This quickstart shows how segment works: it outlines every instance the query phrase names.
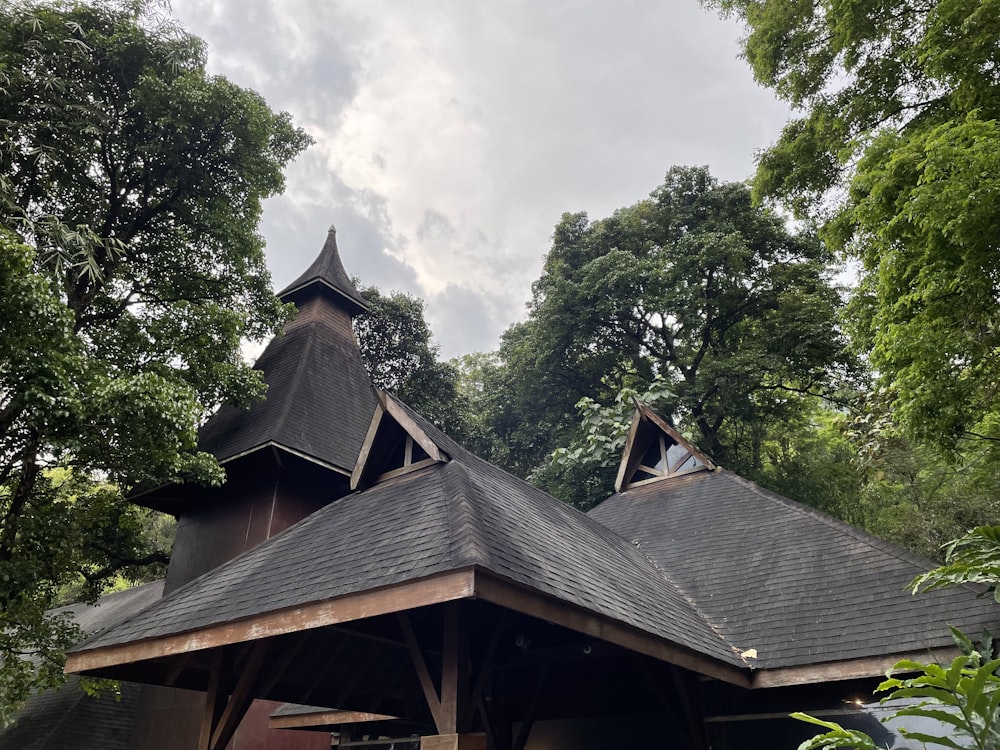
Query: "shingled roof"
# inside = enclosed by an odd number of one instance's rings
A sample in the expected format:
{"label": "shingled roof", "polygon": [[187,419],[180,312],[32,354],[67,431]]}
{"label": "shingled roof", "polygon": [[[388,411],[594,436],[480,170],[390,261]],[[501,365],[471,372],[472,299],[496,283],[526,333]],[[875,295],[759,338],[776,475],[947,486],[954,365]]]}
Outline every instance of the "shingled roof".
{"label": "shingled roof", "polygon": [[[224,625],[231,634],[235,623],[252,621],[263,614],[301,609],[309,605],[454,571],[469,571],[508,583],[680,647],[685,652],[730,669],[746,667],[736,652],[705,620],[665,574],[636,547],[596,521],[464,450],[402,404],[387,396],[383,411],[404,414],[435,442],[446,458],[382,481],[318,511],[289,530],[187,585],[123,624],[78,646],[73,665],[86,665],[86,654],[140,641],[151,641]],[[488,593],[473,586],[467,598],[488,598]]]}
{"label": "shingled roof", "polygon": [[321,288],[331,292],[338,305],[349,311],[353,315],[368,310],[368,306],[348,276],[343,266],[337,245],[335,226],[331,225],[328,231],[327,239],[321,252],[309,267],[294,281],[277,295],[285,302],[298,302],[308,295],[315,293],[316,288]]}
{"label": "shingled roof", "polygon": [[254,366],[261,371],[268,386],[266,398],[246,409],[224,404],[201,428],[198,446],[223,462],[272,445],[349,475],[355,463],[362,438],[374,412],[375,396],[350,325],[350,316],[363,309],[363,301],[344,271],[337,248],[335,233],[332,227],[322,251],[307,271],[280,295],[283,301],[294,301],[300,310],[283,334],[274,338]]}
{"label": "shingled roof", "polygon": [[[13,717],[13,725],[0,729],[0,750],[126,750],[138,703],[139,686],[132,683],[121,683],[118,697],[107,692],[96,698],[87,695],[81,688],[77,678],[71,678],[64,686],[32,695]],[[95,606],[80,603],[54,611],[69,615],[85,633],[97,632],[120,622],[160,598],[164,586],[161,580],[138,587],[102,597]]]}
{"label": "shingled roof", "polygon": [[589,515],[632,542],[664,570],[720,634],[743,649],[755,648],[757,668],[779,668],[917,652],[951,646],[947,625],[976,634],[986,626],[995,632],[998,621],[996,606],[967,588],[946,589],[914,596],[907,591],[909,581],[932,566],[930,562],[724,470],[716,469],[645,482],[620,492],[592,510]]}

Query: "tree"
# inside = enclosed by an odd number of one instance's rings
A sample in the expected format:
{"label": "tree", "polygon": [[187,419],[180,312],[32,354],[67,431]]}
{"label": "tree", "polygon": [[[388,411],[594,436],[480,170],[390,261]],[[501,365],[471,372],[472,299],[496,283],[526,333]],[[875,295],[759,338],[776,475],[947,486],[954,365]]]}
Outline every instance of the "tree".
{"label": "tree", "polygon": [[363,358],[374,385],[395,395],[456,439],[461,440],[466,431],[465,414],[458,386],[458,370],[450,363],[439,361],[437,345],[432,342],[430,329],[424,318],[424,302],[416,297],[398,292],[384,295],[375,287],[364,287],[359,290],[370,310],[355,317],[354,328]]}
{"label": "tree", "polygon": [[[196,426],[222,399],[245,401],[261,393],[262,382],[240,357],[241,340],[271,335],[286,315],[272,294],[257,227],[263,199],[283,189],[282,167],[309,142],[284,114],[274,114],[257,94],[206,74],[204,44],[155,14],[146,1],[48,5],[6,0],[0,3],[0,365],[0,677],[0,721],[31,691],[54,683],[62,650],[77,636],[72,625],[45,614],[61,587],[85,577],[94,595],[108,576],[163,556],[140,539],[141,521],[121,496],[140,481],[218,480],[222,474],[211,456],[196,453]],[[35,653],[37,670],[21,657]]]}
{"label": "tree", "polygon": [[749,472],[760,465],[761,430],[801,409],[800,399],[810,394],[832,394],[839,377],[847,375],[852,365],[836,322],[841,299],[827,277],[830,255],[811,234],[790,234],[779,216],[751,205],[749,189],[741,183],[720,183],[703,168],[673,167],[650,198],[615,212],[611,218],[591,222],[585,214],[566,214],[556,227],[541,278],[536,282],[528,320],[505,333],[500,352],[508,376],[496,432],[513,447],[515,471],[531,470],[555,447],[572,443],[574,433],[573,406],[584,396],[606,404],[623,388],[647,389],[658,377],[676,396],[660,408],[677,423],[691,429],[702,448],[723,465]]}
{"label": "tree", "polygon": [[781,0],[708,0],[708,4],[740,17],[750,26],[744,49],[757,79],[805,114],[786,125],[778,142],[760,156],[755,188],[758,197],[782,200],[800,215],[821,219],[830,244],[861,261],[862,280],[852,306],[853,334],[893,397],[895,416],[911,435],[951,447],[958,438],[999,438],[1000,384],[998,299],[1000,295],[1000,71],[1000,6],[995,0],[973,3],[950,0],[881,4],[866,0],[788,2]]}

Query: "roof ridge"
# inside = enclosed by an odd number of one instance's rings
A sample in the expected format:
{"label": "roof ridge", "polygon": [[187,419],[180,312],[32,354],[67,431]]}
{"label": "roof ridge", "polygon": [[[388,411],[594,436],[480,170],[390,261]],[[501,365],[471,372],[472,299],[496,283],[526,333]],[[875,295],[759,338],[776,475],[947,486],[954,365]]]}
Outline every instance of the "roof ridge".
{"label": "roof ridge", "polygon": [[452,488],[460,491],[448,493],[455,498],[455,512],[449,514],[449,528],[454,537],[452,541],[452,550],[454,554],[456,541],[465,540],[462,546],[468,545],[471,555],[466,554],[458,557],[464,563],[469,558],[467,562],[478,565],[488,565],[492,560],[492,556],[480,530],[481,513],[472,499],[472,495],[478,495],[478,488],[472,480],[466,467],[460,462],[453,459],[445,464],[436,464],[444,473],[444,485],[461,485]]}
{"label": "roof ridge", "polygon": [[720,475],[746,487],[763,498],[780,503],[792,510],[821,522],[830,528],[844,535],[868,544],[901,561],[928,570],[935,567],[933,562],[896,544],[868,533],[817,509],[763,487],[752,481],[723,469],[719,469]]}
{"label": "roof ridge", "polygon": [[[752,668],[743,656],[741,649],[727,639],[720,629],[702,609],[694,598],[672,577],[668,571],[657,563],[651,556],[647,554],[638,540],[630,541],[610,529],[609,530],[614,534],[635,547],[650,564],[670,585],[676,589],[692,609],[719,638],[722,642],[741,658],[747,666]],[[593,520],[600,524],[595,518]]]}

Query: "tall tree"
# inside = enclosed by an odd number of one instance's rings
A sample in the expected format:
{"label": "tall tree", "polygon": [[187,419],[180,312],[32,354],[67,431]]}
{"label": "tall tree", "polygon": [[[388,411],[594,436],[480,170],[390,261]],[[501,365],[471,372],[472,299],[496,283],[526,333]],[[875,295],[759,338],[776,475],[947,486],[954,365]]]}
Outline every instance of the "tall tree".
{"label": "tall tree", "polygon": [[[43,4],[6,0],[0,5],[0,454],[0,721],[32,689],[52,684],[61,651],[73,636],[73,628],[45,614],[60,586],[85,575],[98,590],[102,577],[157,556],[136,538],[138,526],[120,493],[141,481],[163,482],[181,477],[212,481],[221,475],[212,457],[195,453],[196,425],[222,399],[245,400],[261,393],[261,380],[240,358],[240,340],[271,335],[285,315],[272,294],[257,227],[263,199],[283,188],[282,169],[309,141],[284,114],[274,114],[257,94],[206,73],[204,44],[154,13],[147,1]],[[21,657],[34,652],[40,671]]]}
{"label": "tall tree", "polygon": [[962,437],[1000,438],[1000,304],[1000,44],[1000,5],[997,1],[935,0],[886,4],[867,0],[804,0],[707,0],[707,4],[739,16],[750,26],[744,49],[757,79],[804,113],[786,126],[778,142],[761,155],[755,185],[758,196],[783,200],[800,214],[821,218],[831,243],[861,261],[862,279],[852,307],[855,336],[893,397],[895,416],[913,435],[949,446]]}
{"label": "tall tree", "polygon": [[608,403],[623,386],[645,390],[658,376],[676,396],[661,407],[675,421],[692,429],[702,447],[722,464],[744,471],[760,464],[760,435],[764,427],[798,410],[800,395],[829,393],[850,363],[836,323],[840,297],[826,276],[830,255],[812,235],[790,233],[779,216],[751,205],[749,189],[744,184],[719,182],[704,168],[673,167],[650,198],[620,210],[606,220],[590,221],[586,214],[565,214],[556,228],[541,278],[535,284],[529,319],[506,333],[500,352],[508,372],[506,393],[511,408],[498,410],[497,432],[519,452],[511,462],[518,471],[538,464],[556,445],[567,445],[574,426],[573,405],[584,396]]}
{"label": "tall tree", "polygon": [[370,310],[355,317],[354,327],[363,358],[375,386],[395,395],[457,439],[462,440],[466,431],[466,411],[458,385],[458,370],[452,363],[439,361],[437,345],[432,341],[432,333],[424,317],[424,301],[399,291],[383,295],[377,287],[364,287],[359,290]]}

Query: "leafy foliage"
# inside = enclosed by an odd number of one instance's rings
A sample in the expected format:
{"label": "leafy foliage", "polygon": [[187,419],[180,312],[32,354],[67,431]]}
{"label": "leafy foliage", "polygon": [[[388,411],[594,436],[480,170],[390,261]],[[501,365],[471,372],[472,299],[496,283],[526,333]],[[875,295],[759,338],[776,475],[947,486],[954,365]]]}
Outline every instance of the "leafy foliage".
{"label": "leafy foliage", "polygon": [[972,3],[954,0],[884,4],[868,0],[813,0],[791,3],[781,0],[708,0],[708,4],[743,18],[750,28],[744,50],[758,80],[805,114],[786,126],[779,141],[761,155],[754,187],[758,196],[783,201],[799,214],[824,221],[827,241],[860,261],[863,275],[851,307],[853,334],[892,397],[894,416],[910,435],[951,448],[962,437],[1000,438],[997,421],[1000,368],[995,357],[1000,269],[998,246],[1000,130],[1000,4],[995,0]]}
{"label": "leafy foliage", "polygon": [[467,431],[464,403],[458,385],[459,374],[454,364],[439,361],[437,345],[432,342],[430,329],[424,318],[424,304],[422,300],[403,293],[382,294],[376,287],[366,287],[359,290],[370,310],[358,315],[354,321],[354,328],[365,364],[375,386],[395,395],[454,437],[461,440]]}
{"label": "leafy foliage", "polygon": [[[1000,742],[1000,650],[989,632],[984,631],[979,645],[956,629],[951,627],[952,636],[961,653],[949,665],[925,664],[909,659],[900,660],[891,669],[876,691],[886,694],[882,702],[903,700],[905,705],[892,711],[892,719],[912,717],[934,720],[943,730],[942,735],[900,728],[904,737],[923,743],[964,750],[998,750]],[[950,586],[971,583],[985,584],[995,592],[1000,579],[1000,527],[984,525],[948,544],[945,564],[916,578],[911,584],[913,593]],[[871,738],[861,733],[796,712],[794,718],[825,727],[828,731],[801,744],[799,750],[841,747],[875,748]]]}
{"label": "leafy foliage", "polygon": [[912,582],[911,587],[914,593],[951,586],[971,583],[987,585],[993,593],[995,599],[1000,602],[1000,590],[996,587],[1000,579],[1000,526],[979,526],[961,537],[953,540],[946,545],[945,563],[931,571],[918,577]]}
{"label": "leafy foliage", "polygon": [[28,692],[60,681],[60,653],[76,635],[72,625],[46,613],[61,592],[83,581],[90,597],[119,574],[135,579],[146,564],[165,561],[167,553],[144,536],[145,520],[121,495],[140,481],[218,480],[222,474],[211,455],[195,453],[197,423],[222,400],[244,401],[262,393],[262,381],[240,356],[241,340],[271,335],[286,315],[273,296],[257,229],[262,200],[283,188],[282,167],[309,142],[284,114],[273,114],[259,96],[205,72],[203,44],[155,14],[147,2],[41,3],[7,0],[0,9],[0,465],[0,722]]}
{"label": "leafy foliage", "polygon": [[536,282],[528,320],[507,330],[500,349],[503,376],[493,428],[511,452],[506,465],[523,476],[542,463],[553,449],[579,441],[572,407],[585,397],[591,404],[612,402],[621,389],[647,390],[658,380],[675,395],[660,406],[665,415],[695,435],[705,452],[727,467],[750,474],[761,466],[761,431],[800,411],[800,396],[830,394],[853,367],[837,325],[840,296],[827,277],[830,256],[813,235],[788,233],[780,217],[752,205],[746,185],[718,183],[704,168],[673,167],[650,198],[620,210],[606,220],[590,221],[586,214],[565,214],[556,228],[541,278]]}

